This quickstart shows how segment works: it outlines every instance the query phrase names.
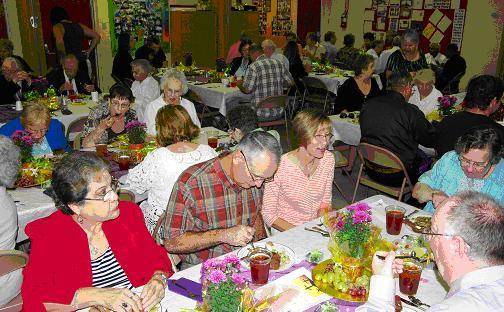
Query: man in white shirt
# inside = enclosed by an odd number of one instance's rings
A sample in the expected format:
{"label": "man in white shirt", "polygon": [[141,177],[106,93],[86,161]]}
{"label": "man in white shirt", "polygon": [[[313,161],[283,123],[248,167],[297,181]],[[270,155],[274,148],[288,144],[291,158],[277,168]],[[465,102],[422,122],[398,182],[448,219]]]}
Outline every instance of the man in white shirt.
{"label": "man in white shirt", "polygon": [[138,59],[131,62],[132,72],[133,76],[135,80],[131,86],[131,90],[135,99],[135,112],[136,110],[138,121],[145,122],[144,114],[147,104],[153,101],[159,97],[160,92],[159,83],[150,75],[153,70],[153,68],[149,61],[144,59]]}
{"label": "man in white shirt", "polygon": [[48,73],[46,77],[49,83],[56,88],[62,94],[70,95],[71,93],[78,94],[88,94],[96,90],[85,70],[79,69],[79,62],[76,56],[69,54],[63,57],[62,66],[52,70]]}
{"label": "man in white shirt", "polygon": [[447,61],[447,57],[441,53],[438,51],[440,51],[440,47],[439,43],[431,43],[429,46],[429,53],[425,54],[425,57],[428,65],[430,66],[432,65],[436,67],[442,66]]}
{"label": "man in white shirt", "polygon": [[166,72],[161,81],[161,88],[163,92],[160,97],[149,103],[146,108],[144,116],[147,127],[147,134],[150,136],[156,136],[156,115],[158,110],[165,105],[180,105],[185,108],[191,118],[192,122],[200,129],[201,125],[194,104],[188,100],[180,97],[188,91],[187,81],[184,74],[175,69],[171,69]]}
{"label": "man in white shirt", "polygon": [[274,42],[272,40],[266,39],[261,44],[262,49],[263,47],[263,52],[266,57],[269,58],[275,59],[281,62],[284,67],[287,71],[289,71],[289,67],[290,65],[288,59],[282,54],[276,52],[276,46]]}
{"label": "man in white shirt", "polygon": [[[426,235],[435,257],[439,272],[443,278],[450,286],[450,290],[442,302],[433,305],[426,311],[451,311],[455,312],[476,311],[504,311],[504,239],[504,209],[492,197],[473,191],[467,191],[443,200],[434,204],[437,208],[432,219],[431,234]],[[397,261],[392,261],[395,255],[391,252],[383,262],[375,256],[373,260],[373,274],[371,278],[370,295],[366,304],[356,309],[357,312],[370,311],[395,311],[394,302],[395,284],[392,271],[401,272],[401,268]],[[392,268],[396,263],[396,269]]]}
{"label": "man in white shirt", "polygon": [[392,42],[393,46],[389,49],[382,51],[375,63],[375,72],[376,74],[380,74],[384,72],[385,71],[388,60],[391,54],[397,50],[400,49],[400,36],[397,36],[393,38]]}
{"label": "man in white shirt", "polygon": [[371,47],[370,49],[366,51],[366,53],[372,56],[376,61],[379,57],[379,56],[383,50],[384,46],[384,44],[383,40],[376,40],[371,43]]}
{"label": "man in white shirt", "polygon": [[415,105],[426,115],[427,115],[438,108],[438,98],[443,96],[441,92],[435,88],[434,83],[434,73],[429,69],[424,69],[419,71],[418,71],[414,78],[414,85],[412,89],[412,94],[410,97],[408,102]]}
{"label": "man in white shirt", "polygon": [[304,48],[304,56],[308,57],[309,58],[313,61],[321,61],[324,56],[325,58],[326,51],[325,47],[318,42],[318,38],[317,34],[313,32],[309,32],[306,37],[306,45]]}

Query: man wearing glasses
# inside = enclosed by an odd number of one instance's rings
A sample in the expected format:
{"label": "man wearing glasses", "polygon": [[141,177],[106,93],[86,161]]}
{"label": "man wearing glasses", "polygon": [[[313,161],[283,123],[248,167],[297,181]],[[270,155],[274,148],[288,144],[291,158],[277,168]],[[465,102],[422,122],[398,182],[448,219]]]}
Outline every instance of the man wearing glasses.
{"label": "man wearing glasses", "polygon": [[280,158],[280,144],[272,135],[265,132],[252,132],[244,137],[237,145],[235,151],[193,166],[184,171],[174,186],[167,206],[164,227],[164,235],[165,247],[169,253],[178,254],[182,261],[183,269],[229,252],[240,246],[244,246],[252,240],[264,238],[265,232],[262,217],[260,213],[262,202],[262,186],[264,182],[272,178],[277,169]]}
{"label": "man wearing glasses", "polygon": [[[432,228],[426,235],[435,257],[439,272],[451,288],[443,301],[432,306],[426,311],[504,311],[504,239],[504,208],[489,196],[471,191],[467,191],[447,199],[438,206],[432,220]],[[394,253],[390,253],[384,261],[375,256],[373,260],[373,275],[371,279],[370,293],[367,304],[356,309],[357,312],[370,311],[395,311],[394,305],[395,285],[393,274],[402,271],[401,262],[394,261]],[[386,252],[378,252],[386,256]]]}
{"label": "man wearing glasses", "polygon": [[1,68],[2,74],[0,77],[0,104],[13,104],[17,101],[22,101],[22,93],[30,90],[31,82],[31,78],[29,74],[22,70],[22,66],[17,59],[11,57],[7,57],[3,62]]}

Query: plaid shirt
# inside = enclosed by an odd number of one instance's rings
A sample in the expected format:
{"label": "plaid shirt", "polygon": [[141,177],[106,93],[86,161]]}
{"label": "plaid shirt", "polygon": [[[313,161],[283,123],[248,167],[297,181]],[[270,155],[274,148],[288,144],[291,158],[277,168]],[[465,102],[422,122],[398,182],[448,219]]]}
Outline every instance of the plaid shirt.
{"label": "plaid shirt", "polygon": [[252,91],[252,104],[256,105],[263,99],[270,96],[282,95],[284,93],[283,89],[284,85],[288,85],[293,84],[293,79],[289,71],[284,67],[280,61],[262,55],[248,67],[243,83],[243,87],[248,90]]}
{"label": "plaid shirt", "polygon": [[[230,228],[238,224],[249,225],[254,221],[262,203],[262,189],[253,188],[245,189],[238,186],[224,172],[219,160],[225,155],[221,156],[193,166],[184,171],[173,188],[167,207],[164,228],[164,241],[180,236],[186,232],[203,232],[216,229]],[[178,254],[184,264],[195,265],[208,259],[213,258],[232,251],[235,247],[225,244],[220,244],[213,247],[190,254]]]}

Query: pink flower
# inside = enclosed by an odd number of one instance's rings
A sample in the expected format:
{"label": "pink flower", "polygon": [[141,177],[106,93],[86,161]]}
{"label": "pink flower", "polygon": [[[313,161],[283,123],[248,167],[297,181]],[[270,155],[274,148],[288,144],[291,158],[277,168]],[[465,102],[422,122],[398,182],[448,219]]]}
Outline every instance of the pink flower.
{"label": "pink flower", "polygon": [[233,273],[231,277],[232,278],[232,282],[239,285],[244,284],[246,280],[243,276],[237,273]]}
{"label": "pink flower", "polygon": [[128,122],[125,127],[128,131],[134,128],[142,127],[145,128],[146,124],[141,122],[137,120],[133,120],[129,122]]}
{"label": "pink flower", "polygon": [[356,211],[352,216],[353,224],[359,224],[365,222],[370,222],[367,220],[370,220],[370,216],[367,212],[363,211]]}
{"label": "pink flower", "polygon": [[227,278],[225,274],[222,271],[218,270],[214,270],[209,273],[208,278],[212,283],[217,284],[227,280]]}
{"label": "pink flower", "polygon": [[336,224],[337,228],[340,230],[344,227],[345,223],[346,222],[342,219],[339,219]]}

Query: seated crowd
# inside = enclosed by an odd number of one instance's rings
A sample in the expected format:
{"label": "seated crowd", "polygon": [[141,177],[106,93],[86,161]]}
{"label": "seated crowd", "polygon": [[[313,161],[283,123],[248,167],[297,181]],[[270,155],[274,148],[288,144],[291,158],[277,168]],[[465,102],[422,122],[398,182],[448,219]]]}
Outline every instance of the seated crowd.
{"label": "seated crowd", "polygon": [[[270,39],[256,45],[244,33],[227,57],[233,74],[244,79],[237,84],[240,91],[251,96],[250,103],[227,108],[226,120],[233,147],[220,154],[206,144],[195,143],[203,128],[194,103],[183,97],[188,91],[187,78],[175,68],[167,70],[159,84],[151,74],[164,63],[158,40],[152,37],[138,50],[135,61],[123,55],[132,72],[122,72],[120,79],[133,77],[132,86],[120,82],[110,88],[108,97],[90,111],[82,133],[82,147],[89,148],[101,143],[108,143],[126,132],[128,123],[137,120],[145,123],[148,139],[154,139],[157,145],[137,166],[129,170],[125,182],[133,191],[149,195],[140,205],[119,200],[117,192],[118,182],[113,178],[109,162],[91,152],[71,151],[62,126],[42,103],[25,105],[21,115],[0,127],[0,196],[0,212],[8,218],[0,223],[0,250],[14,249],[14,227],[15,204],[6,189],[12,186],[20,165],[20,151],[9,139],[17,130],[26,131],[34,142],[32,156],[68,152],[54,168],[50,192],[58,210],[48,217],[30,223],[25,230],[31,242],[30,260],[22,275],[12,272],[5,281],[12,292],[0,294],[0,306],[14,297],[20,288],[25,311],[67,310],[97,307],[120,311],[147,311],[160,302],[176,264],[171,256],[180,258],[178,268],[185,269],[234,250],[249,243],[305,223],[332,209],[334,170],[341,153],[329,151],[333,135],[332,121],[322,110],[300,109],[290,123],[300,146],[283,154],[278,131],[260,128],[259,122],[275,120],[288,113],[283,107],[267,108],[258,107],[265,98],[285,94],[285,88],[303,85],[302,80],[309,72],[306,60],[327,62],[356,73],[341,85],[332,108],[333,113],[360,111],[361,142],[385,148],[398,156],[415,186],[411,196],[433,214],[431,233],[427,235],[443,278],[450,286],[450,296],[432,310],[504,306],[502,267],[504,260],[502,239],[484,239],[504,236],[504,128],[489,117],[501,104],[504,88],[502,79],[487,75],[473,77],[468,84],[462,110],[433,124],[425,117],[437,109],[437,100],[447,88],[458,92],[459,79],[465,72],[465,62],[453,45],[443,56],[438,45],[431,43],[428,55],[419,50],[419,33],[408,29],[400,37],[391,33],[384,42],[367,33],[362,49],[354,48],[355,37],[348,33],[343,40],[344,46],[337,50],[335,32],[328,32],[320,44],[315,33],[308,33],[305,48],[299,46],[296,35],[291,33],[282,54]],[[392,275],[402,271],[402,263],[394,254],[378,251],[386,260],[374,256],[369,301],[355,311],[393,311],[395,287]],[[19,101],[32,84],[29,68],[11,53],[3,57],[0,86],[0,104]],[[98,90],[87,74],[79,70],[79,60],[69,53],[62,60],[62,66],[50,72],[47,78],[60,94],[89,93]],[[393,186],[401,185],[405,174],[366,162],[365,170],[371,178]],[[434,163],[422,148],[435,148],[437,159]],[[381,90],[373,75],[381,73],[386,83]],[[160,234],[163,245],[158,246],[152,236]],[[124,50],[130,38],[120,38]],[[132,289],[144,285],[142,293],[134,293]]]}

